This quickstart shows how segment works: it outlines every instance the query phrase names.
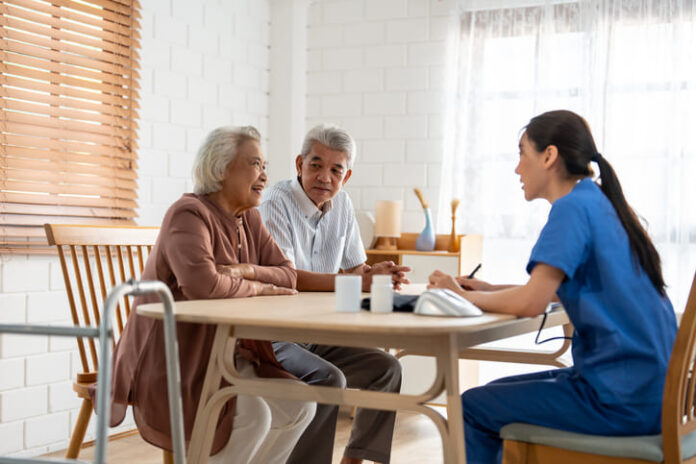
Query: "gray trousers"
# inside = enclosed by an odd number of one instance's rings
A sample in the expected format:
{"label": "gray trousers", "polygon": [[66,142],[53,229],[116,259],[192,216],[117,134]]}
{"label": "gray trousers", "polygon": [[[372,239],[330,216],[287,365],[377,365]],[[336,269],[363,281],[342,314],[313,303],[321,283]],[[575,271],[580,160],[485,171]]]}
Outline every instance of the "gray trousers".
{"label": "gray trousers", "polygon": [[[303,345],[287,342],[274,342],[273,346],[277,358],[284,368],[307,384],[388,392],[399,392],[401,385],[402,371],[400,362],[390,354],[377,349],[326,346],[328,345]],[[357,409],[350,437],[344,456],[386,463],[390,461],[391,446],[396,412],[365,409]],[[332,459],[338,406],[317,404],[315,418],[306,429],[288,459],[287,464],[330,464]]]}

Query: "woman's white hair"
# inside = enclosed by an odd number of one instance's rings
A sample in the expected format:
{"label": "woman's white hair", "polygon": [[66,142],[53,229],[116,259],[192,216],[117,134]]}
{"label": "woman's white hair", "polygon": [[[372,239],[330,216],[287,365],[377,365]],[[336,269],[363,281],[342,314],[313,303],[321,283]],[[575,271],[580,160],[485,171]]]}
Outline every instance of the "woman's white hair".
{"label": "woman's white hair", "polygon": [[192,172],[194,184],[194,193],[200,195],[216,192],[221,190],[226,167],[237,156],[239,145],[248,140],[260,141],[260,134],[257,129],[251,126],[223,126],[215,129],[210,132],[199,149],[194,160]]}
{"label": "woman's white hair", "polygon": [[347,156],[347,167],[351,170],[356,153],[356,145],[353,139],[346,130],[337,126],[329,124],[319,124],[308,131],[305,137],[302,148],[301,155],[304,159],[309,153],[315,141],[333,150],[344,152]]}

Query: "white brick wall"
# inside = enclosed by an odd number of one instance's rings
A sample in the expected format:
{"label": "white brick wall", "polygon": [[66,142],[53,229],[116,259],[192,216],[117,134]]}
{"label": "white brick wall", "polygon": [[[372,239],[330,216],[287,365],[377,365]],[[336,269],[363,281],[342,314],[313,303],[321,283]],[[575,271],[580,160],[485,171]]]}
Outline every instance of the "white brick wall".
{"label": "white brick wall", "polygon": [[17,259],[12,259],[4,262],[1,270],[2,284],[2,291],[9,293],[39,291],[46,289],[49,285],[49,265],[45,262]]}
{"label": "white brick wall", "polygon": [[140,122],[139,223],[145,225],[158,225],[166,208],[184,192],[190,190],[190,169],[194,154],[206,133],[218,125],[229,124],[251,124],[257,126],[265,139],[268,115],[269,31],[270,14],[267,0],[204,0],[193,2],[184,0],[143,1],[143,29],[141,74],[144,78],[141,93],[143,103]]}
{"label": "white brick wall", "polygon": [[26,322],[32,324],[41,323],[45,323],[69,319],[69,305],[64,289],[57,291],[29,293],[27,297],[27,309]]}
{"label": "white brick wall", "polygon": [[50,444],[55,442],[69,439],[70,429],[69,431],[70,419],[69,413],[66,411],[52,414],[44,415],[40,417],[29,419],[25,422],[25,446],[32,448]]}
{"label": "white brick wall", "polygon": [[16,422],[0,423],[0,455],[7,455],[16,452],[23,450],[23,423],[20,421],[14,421]]}
{"label": "white brick wall", "polygon": [[347,128],[356,139],[359,151],[353,174],[346,187],[357,210],[373,211],[375,199],[399,200],[404,201],[403,230],[416,232],[422,229],[425,220],[412,190],[415,186],[421,188],[432,206],[437,204],[443,141],[442,130],[443,87],[446,51],[447,29],[454,11],[454,0],[313,0],[308,11],[307,127],[325,120],[337,123]]}
{"label": "white brick wall", "polygon": [[48,351],[48,337],[36,336],[31,337],[16,335],[2,334],[4,335],[0,335],[0,358],[5,359],[15,357],[39,354]]}
{"label": "white brick wall", "polygon": [[[307,5],[307,127],[324,120],[341,124],[357,139],[359,154],[347,190],[358,210],[372,210],[376,199],[402,200],[405,207],[403,228],[407,231],[420,231],[424,220],[411,188],[420,187],[434,206],[437,202],[442,146],[441,115],[446,29],[455,0],[313,0]],[[194,154],[206,132],[220,124],[254,124],[268,141],[270,45],[270,0],[149,0],[142,5],[141,98],[139,142],[139,224],[158,226],[167,207],[185,191],[191,191],[190,168]],[[0,453],[35,454],[66,447],[69,433],[76,419],[79,402],[71,391],[71,376],[79,370],[79,358],[70,339],[0,336]],[[66,323],[67,312],[61,268],[54,257],[0,256],[0,322]],[[118,431],[133,424],[129,418]],[[293,153],[300,147],[288,147]]]}
{"label": "white brick wall", "polygon": [[50,412],[55,412],[75,409],[80,407],[82,401],[75,393],[72,389],[72,380],[69,381],[59,382],[49,385],[49,389],[48,393],[49,397],[48,402],[48,408]]}
{"label": "white brick wall", "polygon": [[[270,9],[268,0],[149,0],[142,2],[141,99],[139,142],[139,224],[158,226],[167,207],[183,193],[191,190],[190,173],[193,156],[205,134],[216,126],[224,124],[251,124],[256,126],[267,140]],[[60,337],[20,337],[13,335],[0,335],[0,454],[33,455],[66,448],[81,402],[72,391],[72,380],[80,368],[74,340]],[[0,256],[0,323],[68,324],[69,314],[60,265],[55,257]],[[134,427],[131,414],[115,432]],[[93,420],[88,430],[87,440],[93,438]]]}
{"label": "white brick wall", "polygon": [[47,384],[60,381],[70,380],[70,352],[59,352],[27,357],[26,362],[26,374],[25,381],[26,385],[30,386]]}
{"label": "white brick wall", "polygon": [[24,386],[24,360],[21,358],[11,358],[9,359],[0,359],[0,384],[0,392],[13,389],[19,388]]}
{"label": "white brick wall", "polygon": [[0,309],[4,322],[15,324],[26,323],[26,296],[23,294],[0,294]]}
{"label": "white brick wall", "polygon": [[404,161],[405,144],[404,140],[388,140],[368,140],[363,143],[361,149],[361,160],[365,163],[398,163]]}
{"label": "white brick wall", "polygon": [[[380,0],[382,1],[367,2],[365,12],[365,17],[368,19],[384,20],[398,18],[407,16],[407,0]],[[425,2],[417,2],[421,4]]]}
{"label": "white brick wall", "polygon": [[6,391],[0,395],[0,421],[7,422],[38,416],[46,413],[48,409],[48,390],[46,385]]}

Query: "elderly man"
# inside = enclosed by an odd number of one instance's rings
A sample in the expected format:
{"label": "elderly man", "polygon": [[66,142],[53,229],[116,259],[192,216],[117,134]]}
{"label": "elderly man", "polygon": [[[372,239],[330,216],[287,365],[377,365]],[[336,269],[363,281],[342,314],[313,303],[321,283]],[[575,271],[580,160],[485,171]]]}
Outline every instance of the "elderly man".
{"label": "elderly man", "polygon": [[[297,271],[297,288],[301,291],[333,291],[335,274],[340,272],[356,274],[363,276],[363,289],[368,291],[373,274],[392,274],[395,286],[408,281],[403,274],[411,269],[386,262],[370,266],[365,264],[366,256],[349,196],[342,188],[350,177],[355,148],[354,139],[344,130],[332,125],[319,125],[310,130],[305,137],[301,154],[296,157],[297,178],[280,182],[269,189],[259,209],[264,223],[284,253],[294,264]],[[391,392],[399,391],[401,383],[401,365],[393,356],[381,350],[279,342],[272,344],[278,359],[284,368],[308,384]],[[365,460],[389,463],[395,416],[394,412],[358,409],[341,464],[358,464]],[[338,407],[331,405],[318,405],[315,417],[303,434],[288,460],[290,464],[331,463]]]}

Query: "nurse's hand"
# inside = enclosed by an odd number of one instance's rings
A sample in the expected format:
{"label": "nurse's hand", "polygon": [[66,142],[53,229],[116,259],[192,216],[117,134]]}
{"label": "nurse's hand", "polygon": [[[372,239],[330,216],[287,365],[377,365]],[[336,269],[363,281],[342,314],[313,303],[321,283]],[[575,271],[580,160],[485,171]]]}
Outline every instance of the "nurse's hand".
{"label": "nurse's hand", "polygon": [[481,291],[491,291],[495,288],[493,286],[487,282],[478,279],[472,278],[471,279],[466,276],[456,276],[456,281],[462,288],[466,290]]}
{"label": "nurse's hand", "polygon": [[443,288],[452,290],[456,293],[461,294],[464,292],[462,288],[454,277],[448,274],[442,272],[436,269],[429,277],[429,283],[427,287],[428,289],[433,288]]}

